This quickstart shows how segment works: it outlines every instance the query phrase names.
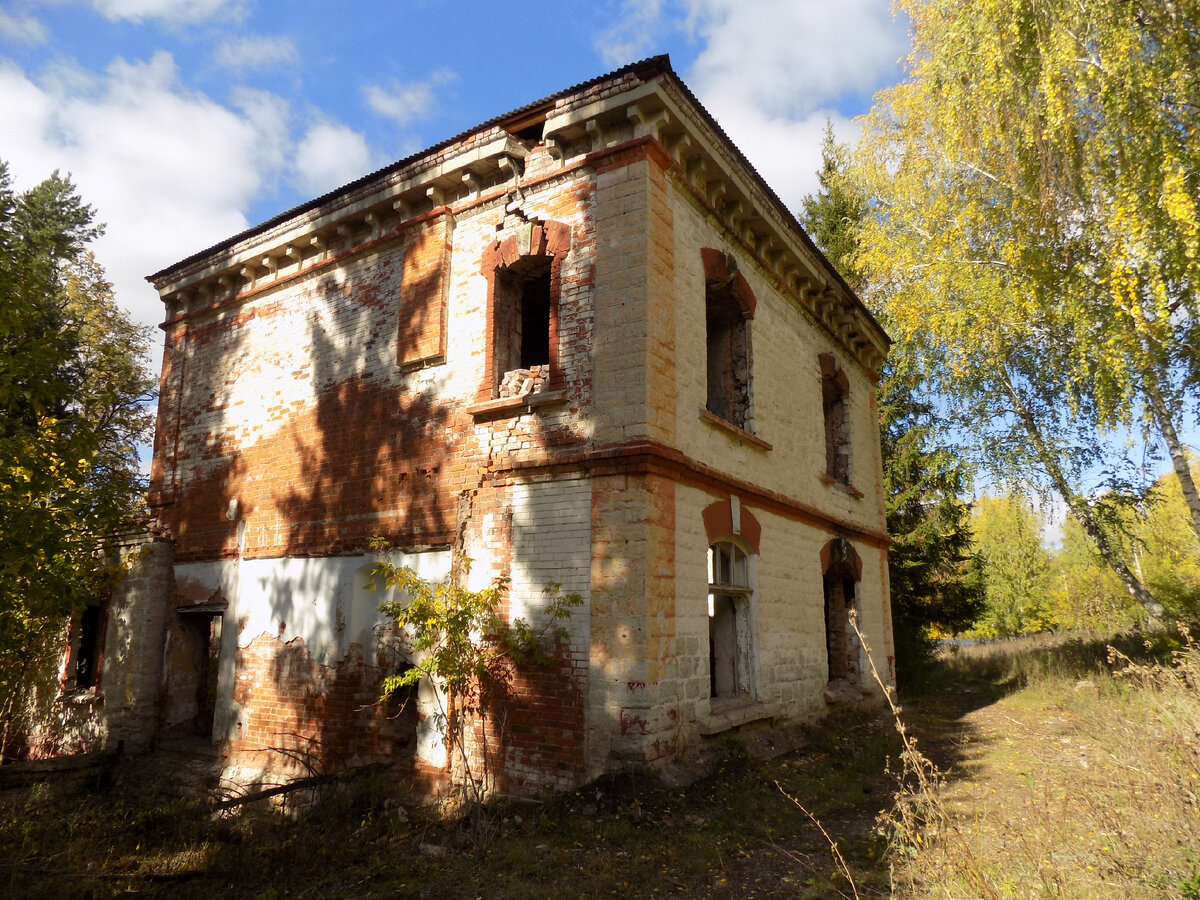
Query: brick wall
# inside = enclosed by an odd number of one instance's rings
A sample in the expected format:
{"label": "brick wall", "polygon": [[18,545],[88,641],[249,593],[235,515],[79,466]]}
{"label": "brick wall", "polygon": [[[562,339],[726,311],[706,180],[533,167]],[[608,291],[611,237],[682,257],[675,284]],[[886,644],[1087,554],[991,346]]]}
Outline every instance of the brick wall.
{"label": "brick wall", "polygon": [[230,756],[239,763],[294,771],[298,774],[332,771],[338,768],[397,758],[411,759],[415,748],[418,716],[416,700],[407,695],[380,703],[381,670],[370,660],[364,660],[362,649],[355,643],[345,658],[332,665],[322,665],[312,657],[302,637],[285,642],[273,635],[260,635],[238,652],[233,700],[243,709],[254,709],[229,745]]}
{"label": "brick wall", "polygon": [[[527,187],[522,217],[558,223],[557,359],[550,386],[561,392],[548,405],[481,412],[473,408],[486,358],[487,285],[480,259],[506,233],[504,203],[470,203],[424,217],[360,253],[344,252],[339,263],[168,325],[153,479],[154,500],[176,542],[180,565],[199,579],[192,594],[226,602],[225,625],[237,633],[222,643],[225,704],[213,731],[243,766],[284,766],[290,754],[310,754],[324,765],[412,753],[437,769],[445,760],[430,729],[436,702],[426,695],[407,736],[360,707],[376,698],[382,671],[372,665],[372,647],[350,646],[336,636],[343,607],[322,571],[362,551],[369,536],[381,534],[401,549],[460,549],[475,560],[475,582],[514,575],[513,604],[535,614],[542,585],[553,580],[587,597],[590,571],[590,487],[576,470],[528,484],[508,472],[530,464],[545,466],[585,445],[591,436],[595,187],[590,172]],[[553,668],[516,671],[494,721],[507,721],[512,732],[499,768],[504,790],[520,793],[574,784],[583,765],[587,609],[583,610]],[[547,542],[573,556],[565,567]],[[311,557],[303,578],[287,574]]]}

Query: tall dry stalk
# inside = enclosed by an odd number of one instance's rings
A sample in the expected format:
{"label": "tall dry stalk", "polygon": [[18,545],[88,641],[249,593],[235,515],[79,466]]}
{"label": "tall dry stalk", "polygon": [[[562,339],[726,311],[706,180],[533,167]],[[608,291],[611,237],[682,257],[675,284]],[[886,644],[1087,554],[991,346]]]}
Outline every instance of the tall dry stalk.
{"label": "tall dry stalk", "polygon": [[897,777],[898,786],[892,809],[880,815],[879,828],[891,851],[914,857],[927,843],[929,837],[947,834],[953,837],[972,887],[982,897],[999,900],[998,895],[984,874],[970,845],[940,799],[945,778],[936,765],[919,751],[916,738],[910,734],[902,716],[902,708],[897,704],[893,687],[883,680],[875,663],[868,640],[857,625],[857,611],[850,612],[850,625],[859,641],[874,680],[881,690],[889,706],[896,729],[901,738],[903,749],[901,755],[902,770]]}

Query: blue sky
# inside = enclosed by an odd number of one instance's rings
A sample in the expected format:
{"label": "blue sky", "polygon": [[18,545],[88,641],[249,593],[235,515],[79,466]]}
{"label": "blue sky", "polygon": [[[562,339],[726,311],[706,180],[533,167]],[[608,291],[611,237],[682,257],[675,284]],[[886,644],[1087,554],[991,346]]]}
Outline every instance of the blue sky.
{"label": "blue sky", "polygon": [[292,206],[506,111],[646,56],[668,52],[676,69],[787,204],[794,209],[814,189],[821,131],[828,116],[843,140],[857,135],[851,118],[867,110],[875,90],[900,78],[899,60],[907,53],[906,28],[892,19],[887,0],[561,0],[556,4],[393,0],[258,2],[254,0],[8,0],[0,5],[0,148],[18,188],[27,188],[56,169],[69,172],[108,230],[95,249],[116,288],[118,300],[142,323],[158,324],[162,307],[142,277]]}

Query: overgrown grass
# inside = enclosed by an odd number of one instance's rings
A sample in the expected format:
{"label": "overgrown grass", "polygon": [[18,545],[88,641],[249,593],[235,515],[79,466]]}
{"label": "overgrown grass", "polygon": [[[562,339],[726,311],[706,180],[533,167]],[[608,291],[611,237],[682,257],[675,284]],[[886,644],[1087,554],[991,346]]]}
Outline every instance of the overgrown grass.
{"label": "overgrown grass", "polygon": [[948,656],[898,713],[906,728],[903,739],[888,717],[850,710],[805,731],[796,750],[766,759],[754,754],[763,741],[725,742],[709,775],[686,787],[670,787],[644,776],[613,777],[548,803],[492,806],[486,832],[429,816],[403,802],[390,776],[375,774],[303,796],[286,814],[266,806],[218,816],[203,796],[180,790],[169,768],[148,769],[139,761],[112,777],[0,792],[0,896],[107,897],[132,893],[152,897],[477,897],[650,896],[927,897],[1200,898],[1200,649],[1162,634],[1152,640],[1045,639],[963,648]]}
{"label": "overgrown grass", "polygon": [[829,858],[827,845],[804,815],[778,791],[777,783],[835,827],[854,878],[876,897],[887,895],[882,840],[872,832],[876,813],[887,801],[886,758],[896,752],[896,738],[876,719],[856,713],[805,733],[802,749],[767,759],[754,755],[740,741],[727,741],[708,776],[686,787],[671,788],[647,777],[609,778],[553,802],[492,806],[487,845],[478,845],[476,827],[441,820],[403,804],[385,775],[324,789],[290,815],[268,808],[248,809],[235,816],[213,816],[202,799],[171,798],[171,785],[128,771],[106,790],[92,784],[53,793],[39,787],[0,794],[0,895],[15,897],[110,897],[134,892],[147,897],[441,897],[538,898],[671,895],[837,897],[849,884]]}
{"label": "overgrown grass", "polygon": [[1185,634],[1183,644],[1160,634],[1150,641],[1128,637],[1115,642],[1043,640],[963,649],[952,655],[941,677],[1002,686],[1014,691],[979,717],[986,750],[963,776],[947,779],[922,757],[907,759],[896,806],[881,822],[893,853],[897,881],[907,895],[925,897],[1200,898],[1200,650]]}

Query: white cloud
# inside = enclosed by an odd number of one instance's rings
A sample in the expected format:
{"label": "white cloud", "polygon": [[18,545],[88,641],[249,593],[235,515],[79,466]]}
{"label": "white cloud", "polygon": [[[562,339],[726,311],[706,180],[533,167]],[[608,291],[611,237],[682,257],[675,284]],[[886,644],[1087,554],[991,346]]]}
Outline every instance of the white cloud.
{"label": "white cloud", "polygon": [[849,143],[857,139],[858,127],[836,111],[844,100],[863,104],[881,85],[892,82],[898,73],[897,62],[907,51],[906,28],[892,19],[887,0],[716,0],[683,0],[688,12],[687,28],[706,43],[687,76],[690,85],[707,108],[790,208],[797,210],[804,195],[816,190],[822,132],[826,117],[832,118],[837,139]]}
{"label": "white cloud", "polygon": [[186,24],[200,22],[214,17],[219,14],[228,19],[238,19],[242,17],[247,0],[91,0],[93,7],[111,21],[128,20],[139,22],[149,19],[160,19],[173,24]]}
{"label": "white cloud", "polygon": [[11,13],[0,10],[0,37],[16,43],[35,45],[44,43],[47,38],[47,33],[44,25],[32,15]]}
{"label": "white cloud", "polygon": [[405,83],[394,81],[387,86],[369,85],[362,90],[368,107],[376,114],[392,120],[401,127],[426,118],[433,112],[436,102],[435,89],[457,79],[454,73],[446,69],[435,71],[427,80]]}
{"label": "white cloud", "polygon": [[340,123],[329,121],[320,121],[310,126],[297,147],[294,159],[294,170],[299,190],[311,196],[317,196],[368,173],[372,166],[372,155],[363,135]]}
{"label": "white cloud", "polygon": [[115,287],[117,298],[140,323],[161,322],[162,310],[155,292],[143,277],[248,226],[244,211],[263,188],[265,174],[284,166],[288,116],[286,101],[267,93],[245,91],[235,96],[240,112],[180,86],[172,56],[160,52],[146,62],[114,61],[102,75],[63,67],[35,82],[13,64],[0,62],[0,96],[5,96],[6,138],[3,149],[18,189],[28,188],[56,169],[71,173],[82,197],[96,208],[98,218],[109,226],[94,248]]}
{"label": "white cloud", "polygon": [[214,55],[214,62],[220,67],[237,72],[258,71],[277,67],[295,65],[299,60],[299,54],[293,41],[287,36],[259,36],[228,40],[221,44]]}
{"label": "white cloud", "polygon": [[772,116],[802,118],[823,107],[834,106],[843,96],[870,95],[883,81],[892,81],[898,59],[907,51],[906,30],[892,19],[887,0],[841,0],[837,4],[822,0],[687,0],[690,27],[707,42],[691,71],[692,86],[721,112],[729,106],[749,104]]}
{"label": "white cloud", "polygon": [[645,57],[654,45],[654,33],[661,20],[662,0],[624,0],[620,14],[612,26],[601,33],[595,41],[596,48],[608,66],[615,68]]}
{"label": "white cloud", "polygon": [[833,110],[818,110],[803,119],[773,117],[752,106],[731,111],[719,120],[722,127],[767,183],[779,196],[787,207],[798,215],[804,196],[819,191],[817,172],[821,165],[821,144],[826,121],[832,122],[836,141],[852,144],[858,140],[859,128],[856,123]]}

